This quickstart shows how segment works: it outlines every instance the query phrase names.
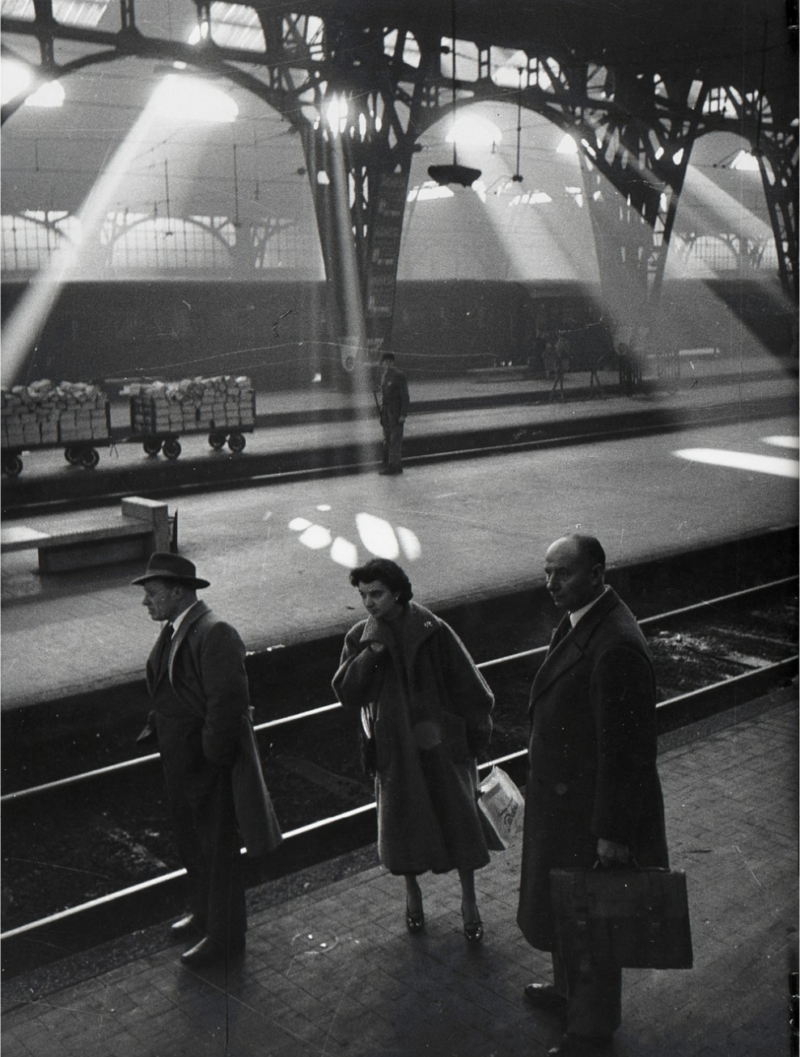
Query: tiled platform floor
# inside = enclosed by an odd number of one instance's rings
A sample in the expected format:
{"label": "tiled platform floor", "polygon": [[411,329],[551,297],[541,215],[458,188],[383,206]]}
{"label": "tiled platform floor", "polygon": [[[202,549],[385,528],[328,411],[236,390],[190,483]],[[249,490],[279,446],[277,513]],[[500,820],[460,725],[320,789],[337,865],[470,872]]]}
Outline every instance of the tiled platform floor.
{"label": "tiled platform floor", "polygon": [[[198,976],[179,967],[179,948],[166,946],[163,929],[154,930],[4,986],[2,1057],[333,1057],[540,1057],[559,1036],[558,1024],[526,1007],[521,988],[532,979],[547,979],[548,958],[528,947],[514,924],[520,855],[518,846],[498,856],[477,877],[486,937],[480,948],[469,948],[460,930],[458,885],[454,875],[423,879],[427,927],[423,936],[409,937],[403,923],[403,882],[372,865],[331,884],[292,878],[252,892],[249,940],[243,965],[228,976]],[[688,873],[696,967],[688,972],[626,971],[624,1022],[614,1043],[616,1057],[789,1057],[788,972],[797,937],[797,713],[796,686],[708,723],[671,734],[662,742],[661,765],[673,866]],[[346,873],[354,867],[343,861],[331,867]]]}

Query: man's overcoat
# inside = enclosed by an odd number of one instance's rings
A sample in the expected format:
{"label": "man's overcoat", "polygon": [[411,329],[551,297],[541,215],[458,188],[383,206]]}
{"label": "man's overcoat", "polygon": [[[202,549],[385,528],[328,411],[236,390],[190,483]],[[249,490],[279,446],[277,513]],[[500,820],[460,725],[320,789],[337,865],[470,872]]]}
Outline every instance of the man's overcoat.
{"label": "man's overcoat", "polygon": [[554,938],[549,873],[552,868],[592,867],[597,859],[597,839],[602,838],[629,845],[640,866],[668,866],[662,793],[656,768],[657,742],[654,674],[646,643],[633,615],[610,587],[570,631],[568,614],[554,633],[552,644],[533,682],[530,703],[532,726],[529,754],[518,923],[528,941],[539,950],[552,950]]}
{"label": "man's overcoat", "polygon": [[385,427],[396,424],[407,417],[410,404],[408,385],[404,374],[394,367],[389,367],[381,383],[381,403],[380,416],[381,424]]}
{"label": "man's overcoat", "polygon": [[[187,724],[182,744],[162,751],[163,766],[180,779],[190,796],[193,773],[200,773],[203,759],[221,767],[230,767],[237,821],[249,855],[260,855],[275,848],[282,839],[273,807],[263,777],[252,728],[248,681],[245,666],[245,647],[237,631],[229,624],[217,618],[205,602],[199,601],[193,605],[175,633],[170,648],[167,671],[173,692],[197,718],[196,724]],[[147,661],[146,677],[149,691],[154,693],[161,663],[160,638]]]}

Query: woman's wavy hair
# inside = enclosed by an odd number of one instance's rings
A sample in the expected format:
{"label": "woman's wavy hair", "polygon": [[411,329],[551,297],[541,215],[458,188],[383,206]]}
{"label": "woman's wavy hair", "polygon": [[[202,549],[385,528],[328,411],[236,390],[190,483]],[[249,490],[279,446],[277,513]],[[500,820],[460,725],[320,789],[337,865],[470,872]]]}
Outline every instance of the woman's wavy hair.
{"label": "woman's wavy hair", "polygon": [[396,563],[388,559],[378,558],[370,561],[363,565],[352,570],[349,575],[350,584],[355,587],[362,583],[381,582],[391,591],[397,594],[399,603],[404,606],[412,599],[413,593],[410,581],[404,570]]}

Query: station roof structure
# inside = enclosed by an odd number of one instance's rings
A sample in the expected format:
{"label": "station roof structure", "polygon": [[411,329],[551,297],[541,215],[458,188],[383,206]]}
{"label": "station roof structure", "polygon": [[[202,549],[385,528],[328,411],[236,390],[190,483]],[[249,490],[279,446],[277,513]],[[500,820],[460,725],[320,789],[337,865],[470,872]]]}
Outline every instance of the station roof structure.
{"label": "station roof structure", "polygon": [[[210,9],[252,10],[267,23],[290,12],[334,23],[341,20],[356,37],[365,27],[395,29],[441,41],[456,37],[458,52],[465,46],[552,55],[558,62],[593,63],[686,78],[703,77],[708,84],[735,85],[741,93],[761,91],[769,95],[772,112],[787,127],[797,120],[796,29],[789,0],[623,0],[296,0],[282,5],[272,0],[252,0],[240,5],[209,4]],[[308,226],[305,245],[314,243],[313,213],[299,136],[285,117],[237,85],[224,84],[240,113],[234,125],[198,132],[196,125],[158,126],[134,158],[111,206],[160,215],[214,217],[262,216]],[[127,136],[165,75],[163,64],[133,55],[89,66],[64,78],[66,96],[60,109],[19,108],[5,124],[2,181],[3,214],[21,214],[32,211],[77,214],[116,146]],[[135,0],[136,27],[145,37],[186,43],[197,24],[197,5],[191,0]],[[551,159],[542,130],[544,118],[527,111],[523,118],[521,153],[526,192],[540,192],[536,176]],[[495,180],[514,172],[515,94],[510,88],[491,115],[503,138],[491,149],[505,161]],[[695,151],[703,172],[729,196],[734,190],[727,165],[737,146],[732,142]],[[121,8],[117,0],[84,0],[67,5],[74,11],[93,9],[97,34],[119,32]],[[3,41],[4,54],[35,63],[40,55],[36,38],[6,32]],[[422,164],[445,159],[445,123],[420,138]],[[63,38],[56,42],[56,62],[72,61],[90,49],[83,40]],[[31,0],[2,0],[4,20],[33,18]],[[764,209],[756,202],[760,229],[767,223]],[[54,1],[54,15],[61,19],[66,7]],[[459,54],[461,77],[469,61]],[[314,269],[321,274],[321,261],[314,253]],[[411,189],[422,181],[412,172]]]}

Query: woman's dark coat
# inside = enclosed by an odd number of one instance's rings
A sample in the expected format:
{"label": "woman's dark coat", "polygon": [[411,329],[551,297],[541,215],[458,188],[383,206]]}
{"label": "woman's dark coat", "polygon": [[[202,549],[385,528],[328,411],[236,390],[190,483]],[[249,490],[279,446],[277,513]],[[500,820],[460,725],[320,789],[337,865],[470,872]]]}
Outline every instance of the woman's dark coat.
{"label": "woman's dark coat", "polygon": [[[341,704],[353,710],[372,705],[377,756],[376,786],[380,861],[394,874],[409,874],[484,866],[489,858],[476,802],[477,788],[475,757],[488,747],[492,728],[493,695],[454,630],[428,610],[411,601],[404,612],[401,651],[387,622],[370,617],[356,625],[346,636],[340,665],[332,684]],[[377,654],[368,648],[375,641],[387,649]]]}
{"label": "woman's dark coat", "polygon": [[551,646],[533,684],[530,703],[532,723],[524,827],[522,868],[518,922],[529,943],[540,950],[551,950],[554,939],[549,874],[551,868],[592,867],[597,859],[597,840],[602,838],[629,845],[640,866],[668,866],[662,794],[656,767],[657,741],[654,674],[646,643],[633,615],[610,587],[565,637],[559,640],[569,627],[568,614],[556,630]]}

